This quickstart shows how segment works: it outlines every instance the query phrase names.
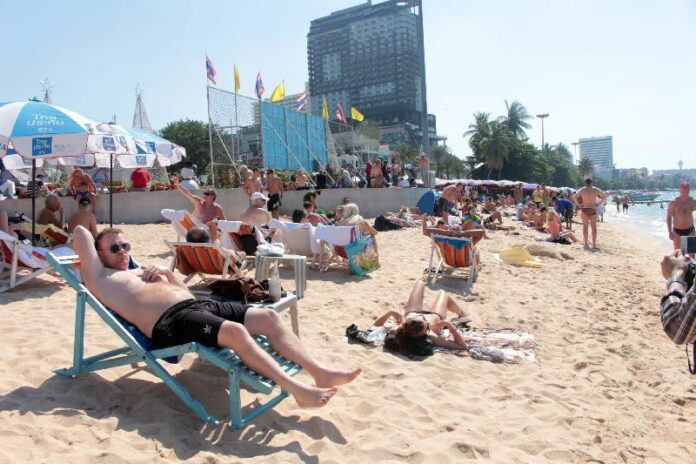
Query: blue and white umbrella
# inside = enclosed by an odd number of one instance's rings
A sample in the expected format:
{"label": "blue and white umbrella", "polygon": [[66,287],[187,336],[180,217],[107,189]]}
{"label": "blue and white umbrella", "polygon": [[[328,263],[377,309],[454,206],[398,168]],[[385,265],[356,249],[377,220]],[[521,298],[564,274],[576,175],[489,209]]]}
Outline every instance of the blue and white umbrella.
{"label": "blue and white umbrella", "polygon": [[21,157],[32,159],[42,159],[76,157],[88,154],[128,154],[128,148],[121,145],[109,125],[97,122],[69,110],[41,102],[31,100],[20,102],[0,102],[0,157],[5,155],[10,144]]}
{"label": "blue and white umbrella", "polygon": [[[152,166],[156,157],[161,166],[169,166],[181,162],[182,158],[186,156],[186,152],[184,148],[172,143],[169,141],[152,133],[132,128],[127,128],[114,124],[109,124],[121,144],[127,145],[129,154],[118,158],[120,165],[125,168],[135,167]],[[131,139],[134,143],[134,146],[129,145]]]}

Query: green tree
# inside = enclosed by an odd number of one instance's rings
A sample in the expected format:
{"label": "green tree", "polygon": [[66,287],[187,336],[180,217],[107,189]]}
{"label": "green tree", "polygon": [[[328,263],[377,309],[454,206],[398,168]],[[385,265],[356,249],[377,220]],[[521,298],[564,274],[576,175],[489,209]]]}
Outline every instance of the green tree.
{"label": "green tree", "polygon": [[175,144],[182,146],[186,149],[186,160],[190,161],[197,165],[201,173],[207,171],[209,160],[209,145],[208,126],[201,121],[190,120],[188,119],[171,122],[164,127],[158,134],[164,138]]}
{"label": "green tree", "polygon": [[506,115],[500,117],[499,120],[509,131],[517,139],[523,140],[527,139],[525,130],[531,128],[531,125],[527,121],[533,117],[528,113],[526,107],[516,100],[509,104],[507,100],[505,100],[506,110]]}
{"label": "green tree", "polygon": [[502,122],[494,121],[489,124],[490,130],[489,136],[482,141],[481,146],[484,156],[484,162],[488,169],[488,175],[490,179],[491,171],[497,168],[499,177],[505,162],[508,158],[508,154],[510,150],[510,134],[506,126]]}
{"label": "green tree", "polygon": [[481,145],[484,140],[490,136],[490,113],[484,112],[474,113],[474,123],[470,124],[468,130],[463,134],[464,138],[469,137],[469,145],[475,156],[483,157],[483,153]]}
{"label": "green tree", "polygon": [[587,178],[585,177],[591,176],[594,171],[594,166],[592,162],[589,158],[584,158],[579,161],[578,167],[578,171],[582,178]]}
{"label": "green tree", "polygon": [[401,161],[404,165],[408,163],[412,164],[416,164],[419,158],[419,154],[417,150],[411,146],[407,144],[403,144],[399,146],[397,151],[399,152]]}
{"label": "green tree", "polygon": [[447,147],[438,145],[431,148],[431,164],[434,165],[437,177],[440,177],[443,171],[442,166],[443,161],[450,153]]}
{"label": "green tree", "polygon": [[454,155],[450,153],[445,153],[442,157],[438,165],[439,172],[446,174],[448,179],[457,178],[462,178],[468,171],[465,164],[463,160]]}

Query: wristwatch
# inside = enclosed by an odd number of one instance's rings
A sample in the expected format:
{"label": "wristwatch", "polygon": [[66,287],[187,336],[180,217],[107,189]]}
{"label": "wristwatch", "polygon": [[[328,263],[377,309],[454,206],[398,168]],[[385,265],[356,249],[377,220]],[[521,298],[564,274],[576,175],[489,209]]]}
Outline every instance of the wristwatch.
{"label": "wristwatch", "polygon": [[667,279],[667,283],[666,284],[668,289],[673,283],[678,283],[686,287],[687,283],[686,283],[685,279],[677,277],[671,277]]}

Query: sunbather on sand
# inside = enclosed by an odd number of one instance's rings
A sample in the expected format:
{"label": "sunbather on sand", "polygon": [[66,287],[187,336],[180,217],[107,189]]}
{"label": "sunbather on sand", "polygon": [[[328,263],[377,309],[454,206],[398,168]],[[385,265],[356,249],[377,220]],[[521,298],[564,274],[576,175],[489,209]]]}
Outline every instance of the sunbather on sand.
{"label": "sunbather on sand", "polygon": [[[407,304],[402,315],[396,311],[390,311],[381,316],[374,322],[373,326],[382,326],[390,319],[394,319],[399,325],[387,330],[395,336],[385,338],[385,347],[405,355],[420,355],[431,354],[433,345],[451,349],[467,349],[467,340],[462,333],[447,318],[447,312],[451,311],[460,319],[464,314],[452,297],[443,290],[439,291],[433,304],[429,310],[424,310],[424,292],[425,286],[422,281],[416,281],[412,290]],[[449,329],[449,339],[437,334],[443,329]]]}
{"label": "sunbather on sand", "polygon": [[574,243],[578,241],[578,240],[572,231],[568,230],[562,230],[562,226],[560,217],[557,212],[553,209],[549,209],[547,216],[547,229],[550,236],[550,241],[559,241],[560,238],[570,239]]}
{"label": "sunbather on sand", "polygon": [[[103,229],[95,240],[85,227],[79,226],[74,231],[74,244],[81,261],[82,275],[86,285],[100,301],[137,327],[160,347],[167,347],[195,341],[208,346],[232,348],[249,368],[274,381],[293,395],[301,408],[320,407],[326,404],[337,391],[336,386],[352,382],[362,370],[336,370],[325,367],[311,355],[303,344],[281,320],[278,314],[270,308],[254,307],[233,302],[222,303],[211,300],[196,300],[183,282],[169,268],[153,265],[132,271],[128,270],[130,245],[119,229]],[[309,386],[285,374],[274,359],[258,346],[251,336],[262,333],[280,355],[302,366],[315,380],[317,386]]]}

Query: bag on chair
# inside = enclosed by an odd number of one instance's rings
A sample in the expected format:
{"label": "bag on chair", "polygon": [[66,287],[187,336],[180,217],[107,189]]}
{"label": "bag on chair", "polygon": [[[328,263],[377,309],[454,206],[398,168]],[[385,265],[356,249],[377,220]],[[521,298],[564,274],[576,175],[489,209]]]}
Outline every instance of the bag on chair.
{"label": "bag on chair", "polygon": [[359,238],[346,246],[345,251],[349,266],[350,273],[356,275],[366,275],[376,270],[379,266],[379,261],[377,253],[375,250],[374,236],[365,236]]}

